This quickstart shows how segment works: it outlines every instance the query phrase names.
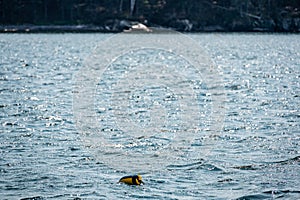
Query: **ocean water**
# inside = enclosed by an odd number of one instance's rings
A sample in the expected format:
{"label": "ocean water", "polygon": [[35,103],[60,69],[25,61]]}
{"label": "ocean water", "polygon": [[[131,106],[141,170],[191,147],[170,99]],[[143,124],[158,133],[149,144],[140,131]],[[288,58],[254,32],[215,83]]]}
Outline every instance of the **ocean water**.
{"label": "ocean water", "polygon": [[[132,48],[118,53],[118,47],[131,42],[132,38],[115,38],[110,34],[0,34],[0,199],[277,199],[300,199],[300,193],[300,80],[300,37],[296,34],[212,34],[188,34],[182,43],[176,43],[177,39],[164,43],[164,35],[157,35],[153,41],[147,42],[147,36],[138,36],[145,43],[154,44],[152,48]],[[145,184],[140,186],[130,186],[117,183],[121,176],[141,173]],[[193,60],[201,64],[193,66]],[[167,38],[178,37],[171,34]],[[177,46],[183,50],[176,51]]]}

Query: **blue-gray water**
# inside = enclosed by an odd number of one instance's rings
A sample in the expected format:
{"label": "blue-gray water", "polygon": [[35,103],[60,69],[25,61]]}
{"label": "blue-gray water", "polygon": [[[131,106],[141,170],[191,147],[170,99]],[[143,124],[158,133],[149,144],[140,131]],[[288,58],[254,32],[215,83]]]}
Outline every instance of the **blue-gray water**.
{"label": "blue-gray water", "polygon": [[[225,113],[222,131],[218,134],[211,135],[204,122],[189,143],[184,143],[191,152],[179,155],[185,157],[178,159],[176,146],[168,147],[176,133],[174,124],[178,123],[176,111],[179,98],[172,95],[172,88],[148,88],[144,90],[134,89],[125,112],[138,114],[129,117],[145,126],[155,126],[149,122],[150,115],[168,115],[167,124],[156,136],[141,135],[132,143],[127,142],[130,135],[115,124],[113,114],[108,112],[119,103],[115,98],[111,109],[105,107],[107,102],[103,99],[110,86],[99,82],[95,94],[100,100],[94,104],[99,118],[103,117],[102,132],[118,149],[113,153],[114,147],[109,147],[110,153],[104,152],[102,146],[90,147],[84,137],[74,124],[73,110],[74,78],[99,43],[111,36],[103,34],[1,34],[0,39],[0,131],[0,199],[17,199],[33,197],[37,199],[234,199],[300,199],[300,109],[300,35],[254,34],[189,34],[208,54],[220,73],[218,78],[222,77],[226,96],[223,106]],[[129,186],[117,183],[122,176],[140,172],[146,184],[142,186]],[[204,82],[195,86],[204,87],[200,91],[198,100],[203,112],[199,114],[199,119],[210,111],[211,99],[206,99]],[[160,145],[166,145],[168,155],[171,159],[162,160],[157,158],[161,164],[155,164],[155,156],[148,156]],[[103,76],[105,80],[119,72],[117,67],[110,67]],[[163,113],[159,113],[161,109],[155,109],[148,114],[147,109],[150,104],[155,107],[155,103],[167,107]],[[145,159],[134,156],[130,160],[130,154],[141,150],[145,152]],[[124,163],[124,157],[117,159],[120,148],[126,152],[128,163]],[[130,170],[130,166],[144,166],[140,171]],[[122,65],[122,59],[118,59],[115,66]],[[161,95],[168,100],[160,100]],[[183,129],[180,134],[185,134]]]}

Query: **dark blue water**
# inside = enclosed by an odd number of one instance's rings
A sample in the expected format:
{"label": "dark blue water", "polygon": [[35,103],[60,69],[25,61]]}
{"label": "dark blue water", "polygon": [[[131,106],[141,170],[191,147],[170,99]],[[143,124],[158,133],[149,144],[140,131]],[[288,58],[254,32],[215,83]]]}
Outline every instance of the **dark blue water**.
{"label": "dark blue water", "polygon": [[[300,199],[300,159],[300,81],[300,35],[252,34],[188,34],[206,53],[215,67],[215,76],[209,77],[203,72],[199,72],[185,60],[173,53],[157,49],[145,49],[123,55],[117,58],[108,66],[95,83],[93,104],[99,129],[92,129],[90,124],[83,124],[79,127],[75,122],[79,115],[86,112],[86,102],[82,102],[83,107],[78,106],[76,99],[78,78],[82,69],[93,60],[93,55],[100,53],[102,41],[112,36],[103,34],[1,34],[0,39],[0,131],[0,199],[20,199],[24,198],[49,199],[252,199]],[[116,183],[123,176],[140,172],[146,184],[142,186],[129,186]],[[224,118],[218,122],[219,132],[213,129],[216,118],[224,113]],[[222,84],[212,88],[209,81]],[[219,106],[219,113],[214,112],[214,105]]]}

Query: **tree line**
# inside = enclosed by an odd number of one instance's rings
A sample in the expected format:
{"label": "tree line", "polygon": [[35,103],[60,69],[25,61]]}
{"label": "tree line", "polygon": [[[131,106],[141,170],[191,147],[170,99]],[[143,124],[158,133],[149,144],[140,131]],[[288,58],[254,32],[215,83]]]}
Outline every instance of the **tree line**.
{"label": "tree line", "polygon": [[177,26],[180,20],[186,20],[193,25],[193,29],[201,29],[201,27],[216,26],[236,28],[239,27],[267,27],[271,26],[275,29],[285,28],[283,26],[291,26],[291,28],[300,29],[300,4],[299,0],[0,0],[0,24],[5,25],[20,25],[24,24],[43,25],[74,25],[83,24],[104,25],[108,20],[117,19],[121,20],[123,19],[147,22],[151,25],[168,26]]}

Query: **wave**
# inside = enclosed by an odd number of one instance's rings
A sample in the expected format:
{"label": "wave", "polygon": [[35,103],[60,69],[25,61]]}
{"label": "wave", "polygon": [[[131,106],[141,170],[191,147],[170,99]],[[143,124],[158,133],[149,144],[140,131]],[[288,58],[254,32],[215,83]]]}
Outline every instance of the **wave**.
{"label": "wave", "polygon": [[295,156],[297,157],[290,158],[285,160],[269,162],[265,164],[255,164],[249,165],[235,166],[231,168],[242,170],[256,170],[260,169],[265,168],[276,165],[287,165],[296,163],[300,162],[300,156]]}
{"label": "wave", "polygon": [[205,164],[204,160],[202,160],[192,163],[184,164],[172,165],[168,165],[167,168],[169,170],[196,170],[201,169],[211,171],[222,171],[224,170],[212,164],[206,163]]}
{"label": "wave", "polygon": [[265,191],[260,194],[247,195],[243,196],[240,197],[235,200],[237,200],[260,199],[267,199],[284,198],[299,197],[300,191],[296,190],[268,190],[270,191]]}

